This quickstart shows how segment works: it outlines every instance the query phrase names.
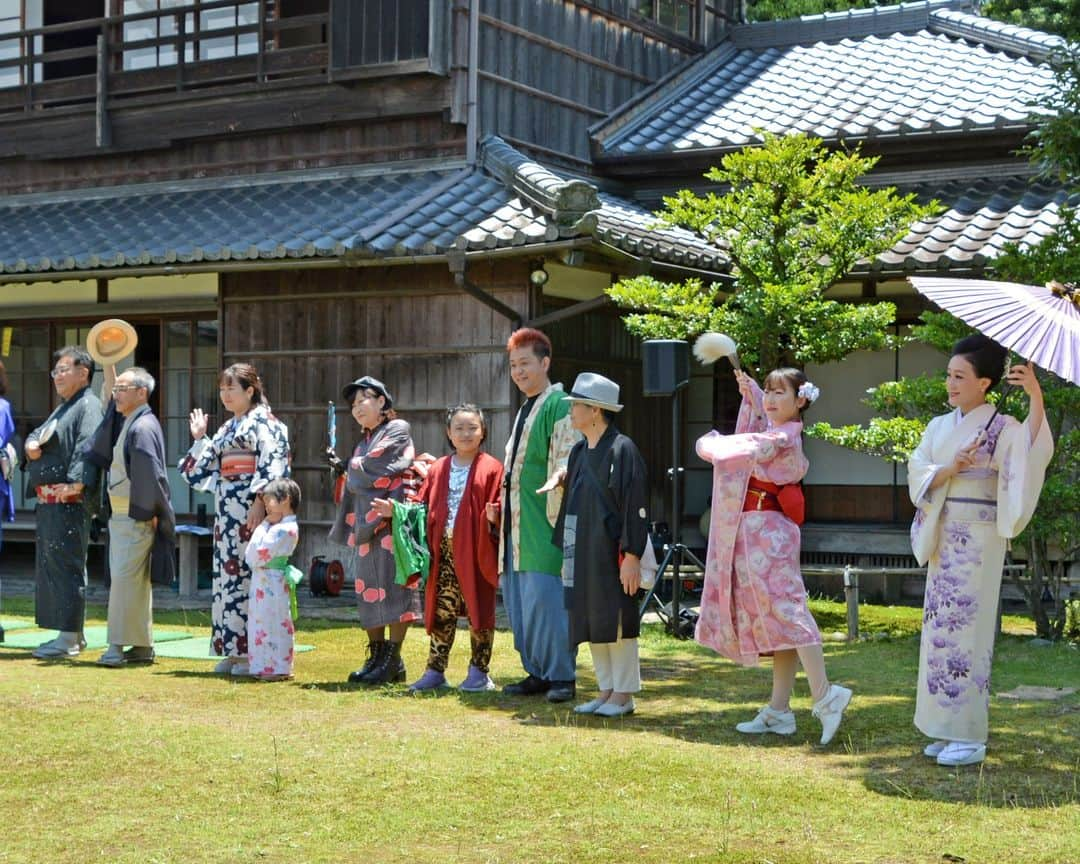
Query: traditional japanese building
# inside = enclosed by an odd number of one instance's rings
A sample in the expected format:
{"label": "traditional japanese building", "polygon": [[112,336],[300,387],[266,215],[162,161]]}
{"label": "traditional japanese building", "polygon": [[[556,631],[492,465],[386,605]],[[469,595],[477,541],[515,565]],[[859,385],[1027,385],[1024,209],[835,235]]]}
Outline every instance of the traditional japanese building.
{"label": "traditional japanese building", "polygon": [[[194,404],[218,412],[216,372],[233,361],[252,361],[264,376],[274,409],[291,428],[294,470],[305,491],[303,557],[322,551],[331,489],[323,461],[326,408],[345,382],[366,372],[387,381],[421,448],[442,453],[444,408],[460,400],[477,401],[492,414],[491,441],[504,441],[517,403],[502,347],[513,326],[544,327],[556,343],[555,380],[592,368],[620,381],[628,406],[623,423],[650,460],[657,514],[666,513],[671,435],[668,405],[642,396],[640,348],[602,292],[621,275],[650,272],[664,279],[728,280],[726,255],[684,231],[655,229],[652,215],[664,193],[703,186],[701,175],[724,154],[757,140],[755,130],[803,131],[883,157],[869,181],[939,199],[946,211],[832,290],[851,303],[888,297],[899,304],[901,333],[924,307],[903,281],[908,273],[983,273],[1005,241],[1034,239],[1054,230],[1063,191],[1036,183],[1016,150],[1030,129],[1029,103],[1049,88],[1054,37],[987,21],[960,0],[936,0],[766,24],[743,25],[739,0],[248,0],[0,0],[0,358],[8,367],[20,434],[41,422],[54,398],[46,376],[53,348],[77,341],[102,317],[127,317],[140,333],[136,358],[162,382],[155,398],[174,464],[189,443],[186,415]],[[819,522],[903,523],[909,515],[900,470],[823,445],[811,443],[810,518]],[[857,394],[884,379],[941,366],[931,351],[909,347],[810,371],[824,393],[814,415],[839,423],[866,419]],[[694,436],[729,419],[732,391],[725,372],[696,369],[684,407],[685,521],[694,524],[705,506],[706,476],[690,457]],[[191,520],[209,503],[174,481],[178,510]],[[341,410],[339,450],[354,436],[352,420]],[[33,503],[20,496],[24,523]]]}

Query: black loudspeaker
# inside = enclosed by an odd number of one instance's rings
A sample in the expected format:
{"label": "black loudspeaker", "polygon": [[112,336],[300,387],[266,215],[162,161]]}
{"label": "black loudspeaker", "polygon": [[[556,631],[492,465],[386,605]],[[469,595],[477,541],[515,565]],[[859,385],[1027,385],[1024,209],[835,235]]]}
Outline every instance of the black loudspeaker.
{"label": "black loudspeaker", "polygon": [[644,396],[666,396],[671,395],[688,384],[690,375],[690,346],[686,341],[680,340],[655,339],[642,342]]}

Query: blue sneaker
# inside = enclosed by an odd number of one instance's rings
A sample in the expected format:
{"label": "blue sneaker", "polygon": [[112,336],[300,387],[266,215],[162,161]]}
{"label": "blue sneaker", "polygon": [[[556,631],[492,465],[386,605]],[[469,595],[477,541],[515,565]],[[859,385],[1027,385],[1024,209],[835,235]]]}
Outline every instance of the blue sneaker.
{"label": "blue sneaker", "polygon": [[419,692],[435,690],[441,688],[449,687],[448,686],[444,673],[428,668],[419,679],[412,684],[408,688],[410,692]]}
{"label": "blue sneaker", "polygon": [[477,667],[470,663],[467,678],[459,685],[458,689],[463,692],[485,692],[495,690],[496,686],[488,673],[482,671]]}

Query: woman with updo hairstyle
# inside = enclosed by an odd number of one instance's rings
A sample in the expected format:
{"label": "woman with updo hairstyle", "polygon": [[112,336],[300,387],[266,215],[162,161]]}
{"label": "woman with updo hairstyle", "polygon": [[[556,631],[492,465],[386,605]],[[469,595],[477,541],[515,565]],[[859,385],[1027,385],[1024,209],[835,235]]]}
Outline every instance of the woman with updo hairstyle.
{"label": "woman with updo hairstyle", "polygon": [[[1006,367],[1008,351],[988,338],[978,333],[957,342],[945,373],[948,402],[954,410],[931,420],[908,464],[909,491],[916,511],[911,533],[914,556],[927,570],[914,725],[932,740],[923,753],[946,768],[981,763],[986,753],[991,668],[1003,563],[1008,539],[1022,532],[1035,510],[1053,445],[1044,412],[1042,391],[1031,364]],[[1011,386],[1023,388],[1030,401],[1025,422],[999,412],[987,399],[987,393],[1004,375]]]}
{"label": "woman with updo hairstyle", "polygon": [[253,366],[239,362],[224,369],[219,376],[219,396],[228,418],[211,438],[207,436],[209,416],[197,406],[188,417],[194,443],[178,467],[186,483],[201,491],[212,491],[215,496],[215,517],[213,551],[212,653],[223,658],[214,669],[219,674],[248,675],[247,617],[251,573],[244,556],[249,539],[267,514],[259,494],[270,481],[289,476],[289,449],[287,428],[271,414],[261,379]]}

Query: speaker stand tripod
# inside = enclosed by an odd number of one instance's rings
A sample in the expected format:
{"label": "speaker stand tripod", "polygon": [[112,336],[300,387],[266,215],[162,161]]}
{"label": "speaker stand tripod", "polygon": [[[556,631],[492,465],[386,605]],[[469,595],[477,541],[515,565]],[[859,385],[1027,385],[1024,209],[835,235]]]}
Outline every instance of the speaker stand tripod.
{"label": "speaker stand tripod", "polygon": [[[650,605],[655,604],[659,616],[665,624],[667,631],[678,638],[689,638],[693,635],[694,621],[683,620],[680,609],[682,585],[680,570],[688,558],[704,572],[704,563],[681,542],[681,485],[683,470],[679,463],[681,434],[679,387],[674,392],[672,398],[672,467],[668,469],[667,475],[672,484],[672,503],[671,542],[664,545],[664,554],[657,571],[655,584],[648,591],[641,606],[640,615],[644,616]],[[669,609],[665,609],[656,593],[666,577],[671,579],[671,600]]]}

